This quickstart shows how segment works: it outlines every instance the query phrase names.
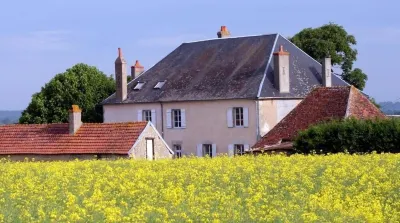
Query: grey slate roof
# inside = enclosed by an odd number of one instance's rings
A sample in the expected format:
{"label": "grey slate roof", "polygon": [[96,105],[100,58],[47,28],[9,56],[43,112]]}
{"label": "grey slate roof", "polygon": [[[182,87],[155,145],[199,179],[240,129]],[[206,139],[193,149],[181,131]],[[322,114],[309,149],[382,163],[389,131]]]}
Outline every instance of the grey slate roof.
{"label": "grey slate roof", "polygon": [[[278,34],[217,39],[187,43],[184,43],[140,76],[128,84],[128,97],[123,103],[136,103],[178,101],[237,99],[255,99],[261,97],[304,97],[314,86],[321,86],[322,81],[320,73],[321,65],[283,37]],[[273,59],[272,53],[278,50],[279,45],[283,45],[285,50],[290,52],[290,79],[291,93],[280,94],[273,84]],[[333,76],[332,85],[343,86],[349,85],[337,77]],[[115,94],[104,100],[102,104],[116,104]],[[153,89],[158,81],[166,81],[162,89]],[[146,82],[141,90],[132,90],[138,82]]]}

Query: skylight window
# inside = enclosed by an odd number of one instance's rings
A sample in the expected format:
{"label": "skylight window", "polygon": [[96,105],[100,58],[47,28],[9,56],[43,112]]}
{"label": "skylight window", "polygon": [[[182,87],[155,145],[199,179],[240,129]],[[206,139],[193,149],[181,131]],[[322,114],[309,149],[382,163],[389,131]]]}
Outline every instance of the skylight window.
{"label": "skylight window", "polygon": [[165,83],[165,81],[160,81],[155,85],[154,89],[158,89],[162,88]]}
{"label": "skylight window", "polygon": [[143,82],[138,82],[134,88],[134,90],[138,90],[142,89],[142,88],[145,83]]}

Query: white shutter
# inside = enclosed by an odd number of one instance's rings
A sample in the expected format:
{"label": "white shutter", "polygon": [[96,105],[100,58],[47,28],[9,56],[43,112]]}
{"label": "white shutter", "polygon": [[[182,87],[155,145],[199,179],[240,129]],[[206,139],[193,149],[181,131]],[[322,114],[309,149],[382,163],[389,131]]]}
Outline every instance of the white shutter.
{"label": "white shutter", "polygon": [[172,119],[171,109],[168,109],[166,113],[167,128],[172,128],[172,123],[171,119]]}
{"label": "white shutter", "polygon": [[181,109],[181,126],[182,128],[186,128],[186,118],[185,109]]}
{"label": "white shutter", "polygon": [[249,108],[245,107],[244,106],[243,111],[244,127],[248,127],[249,125],[249,114],[248,109]]}
{"label": "white shutter", "polygon": [[228,155],[229,157],[233,157],[234,155],[234,146],[235,145],[232,144],[228,145]]}
{"label": "white shutter", "polygon": [[137,113],[137,121],[142,121],[143,120],[142,117],[143,111],[142,110],[138,110]]}
{"label": "white shutter", "polygon": [[248,144],[245,144],[244,147],[244,151],[249,151],[250,148]]}
{"label": "white shutter", "polygon": [[212,157],[216,157],[216,144],[212,144]]}
{"label": "white shutter", "polygon": [[234,127],[233,126],[233,109],[231,108],[230,107],[227,111],[227,126],[230,128]]}
{"label": "white shutter", "polygon": [[202,157],[203,155],[203,145],[202,144],[198,144],[197,147],[197,155],[198,157]]}
{"label": "white shutter", "polygon": [[156,126],[156,113],[155,109],[152,109],[151,112],[151,119],[154,126],[155,128]]}

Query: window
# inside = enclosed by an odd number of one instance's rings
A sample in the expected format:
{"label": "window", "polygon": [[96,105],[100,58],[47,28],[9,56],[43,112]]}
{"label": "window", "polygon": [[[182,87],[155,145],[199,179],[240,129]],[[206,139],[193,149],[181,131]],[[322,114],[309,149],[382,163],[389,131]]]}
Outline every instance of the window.
{"label": "window", "polygon": [[150,110],[143,110],[143,117],[144,121],[150,121],[151,123],[152,119],[152,111]]}
{"label": "window", "polygon": [[138,82],[134,88],[134,90],[138,90],[142,89],[142,88],[145,83],[143,82]]}
{"label": "window", "polygon": [[244,153],[244,145],[242,144],[235,144],[234,147],[234,154],[237,155],[243,155]]}
{"label": "window", "polygon": [[173,146],[175,154],[175,158],[181,158],[182,156],[182,148],[180,144],[174,144]]}
{"label": "window", "polygon": [[155,85],[154,89],[158,89],[162,88],[165,83],[165,81],[160,81]]}
{"label": "window", "polygon": [[203,144],[203,156],[207,156],[212,157],[212,144]]}
{"label": "window", "polygon": [[243,107],[235,107],[237,108],[233,108],[234,125],[235,127],[239,127],[244,126],[244,122]]}
{"label": "window", "polygon": [[179,109],[173,109],[172,112],[172,119],[173,123],[172,123],[174,128],[181,128],[182,126],[182,121],[181,110]]}

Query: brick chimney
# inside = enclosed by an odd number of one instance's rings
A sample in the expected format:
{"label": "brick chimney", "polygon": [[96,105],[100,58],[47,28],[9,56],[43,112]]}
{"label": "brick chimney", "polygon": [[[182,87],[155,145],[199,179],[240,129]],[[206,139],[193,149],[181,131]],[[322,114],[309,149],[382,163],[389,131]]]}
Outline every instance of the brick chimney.
{"label": "brick chimney", "polygon": [[322,73],[321,71],[322,77],[322,83],[324,87],[331,87],[332,85],[332,71],[331,58],[327,57],[322,60]]}
{"label": "brick chimney", "polygon": [[72,135],[73,135],[78,131],[82,124],[81,117],[81,110],[78,105],[72,105],[72,109],[69,110],[69,134]]}
{"label": "brick chimney", "polygon": [[138,77],[138,76],[144,72],[144,67],[140,64],[138,60],[137,59],[135,63],[132,67],[131,65],[131,75],[132,79],[134,79]]}
{"label": "brick chimney", "polygon": [[231,35],[226,26],[221,26],[220,32],[219,30],[217,33],[218,38],[222,38],[229,37]]}
{"label": "brick chimney", "polygon": [[274,82],[275,86],[279,91],[281,93],[289,93],[290,89],[289,67],[290,63],[289,62],[289,52],[285,51],[284,50],[282,45],[281,44],[279,51],[274,53]]}
{"label": "brick chimney", "polygon": [[118,48],[118,56],[116,60],[115,61],[115,69],[116,89],[116,97],[118,102],[120,102],[124,101],[127,97],[127,79],[126,66],[126,62],[122,54],[122,52],[121,48]]}

